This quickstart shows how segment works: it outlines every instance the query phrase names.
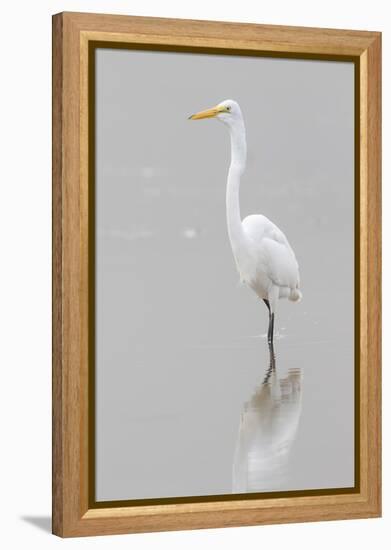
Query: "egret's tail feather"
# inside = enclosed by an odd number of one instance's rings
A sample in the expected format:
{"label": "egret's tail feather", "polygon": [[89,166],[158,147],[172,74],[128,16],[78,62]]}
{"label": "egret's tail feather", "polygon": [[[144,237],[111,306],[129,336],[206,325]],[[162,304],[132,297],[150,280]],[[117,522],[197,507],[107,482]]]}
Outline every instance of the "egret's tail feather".
{"label": "egret's tail feather", "polygon": [[302,295],[301,291],[297,288],[293,289],[291,289],[289,300],[293,301],[298,302],[302,299]]}

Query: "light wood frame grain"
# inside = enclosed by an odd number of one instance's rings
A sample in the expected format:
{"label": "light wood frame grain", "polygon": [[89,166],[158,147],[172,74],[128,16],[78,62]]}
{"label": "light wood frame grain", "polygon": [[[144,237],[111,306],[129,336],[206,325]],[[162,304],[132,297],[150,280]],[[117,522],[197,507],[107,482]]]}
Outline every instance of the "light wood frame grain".
{"label": "light wood frame grain", "polygon": [[[63,537],[136,532],[372,517],[381,515],[381,96],[381,34],[376,32],[288,27],[74,13],[61,13],[53,17],[53,533]],[[359,233],[356,249],[357,270],[356,301],[356,346],[358,361],[356,421],[358,482],[352,491],[301,492],[293,496],[270,495],[266,498],[248,498],[184,502],[130,506],[96,507],[90,497],[91,479],[89,433],[91,390],[90,364],[91,354],[89,323],[91,290],[89,286],[89,238],[91,227],[88,204],[91,167],[89,160],[89,124],[91,116],[88,91],[89,54],[91,42],[131,43],[136,47],[155,49],[202,49],[209,52],[241,52],[250,55],[271,55],[285,57],[350,60],[356,64],[356,131],[360,137],[356,141],[356,220]]]}

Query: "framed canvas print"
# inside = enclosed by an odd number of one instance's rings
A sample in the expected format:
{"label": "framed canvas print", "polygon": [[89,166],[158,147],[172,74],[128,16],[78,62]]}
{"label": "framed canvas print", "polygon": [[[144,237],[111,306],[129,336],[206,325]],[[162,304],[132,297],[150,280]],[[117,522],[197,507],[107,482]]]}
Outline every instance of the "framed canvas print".
{"label": "framed canvas print", "polygon": [[353,518],[378,517],[381,509],[380,378],[381,299],[380,292],[381,132],[380,121],[381,35],[376,32],[303,28],[73,13],[62,13],[53,17],[53,532],[61,537]]}

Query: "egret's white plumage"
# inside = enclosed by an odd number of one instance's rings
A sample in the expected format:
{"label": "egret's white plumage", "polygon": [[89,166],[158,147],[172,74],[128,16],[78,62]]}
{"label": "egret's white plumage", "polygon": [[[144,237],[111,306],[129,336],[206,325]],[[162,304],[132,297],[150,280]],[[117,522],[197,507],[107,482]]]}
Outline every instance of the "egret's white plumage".
{"label": "egret's white plumage", "polygon": [[194,120],[208,118],[216,118],[225,124],[229,129],[231,141],[231,161],[228,174],[226,197],[226,208],[228,232],[232,250],[241,281],[251,288],[267,304],[269,311],[269,341],[273,336],[274,313],[279,298],[287,298],[293,301],[301,300],[299,269],[295,255],[285,235],[276,225],[263,215],[249,215],[242,221],[240,213],[239,193],[240,179],[246,167],[246,138],[244,120],[238,103],[232,100],[225,100],[214,107],[190,116]]}

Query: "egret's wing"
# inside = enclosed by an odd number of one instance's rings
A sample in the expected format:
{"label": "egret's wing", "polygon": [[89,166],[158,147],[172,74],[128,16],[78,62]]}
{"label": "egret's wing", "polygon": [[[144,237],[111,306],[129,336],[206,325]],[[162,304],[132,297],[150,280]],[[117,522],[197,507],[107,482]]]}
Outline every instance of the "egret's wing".
{"label": "egret's wing", "polygon": [[242,221],[242,225],[245,232],[250,238],[259,243],[265,236],[269,235],[276,226],[266,217],[262,215],[249,215]]}
{"label": "egret's wing", "polygon": [[297,261],[291,248],[270,238],[264,238],[261,245],[261,252],[266,268],[265,270],[270,279],[279,286],[286,286],[293,289],[299,286],[299,273]]}
{"label": "egret's wing", "polygon": [[242,223],[244,229],[247,235],[256,242],[260,243],[264,237],[269,238],[281,244],[285,244],[288,248],[292,250],[288,241],[284,234],[273,222],[263,215],[250,215],[245,218]]}
{"label": "egret's wing", "polygon": [[287,286],[291,288],[296,288],[299,284],[299,268],[293,251],[284,233],[272,222],[264,216],[260,215],[252,215],[245,218],[242,223],[245,233],[252,239],[257,250],[260,255],[260,262],[264,271],[273,282],[279,286]]}

